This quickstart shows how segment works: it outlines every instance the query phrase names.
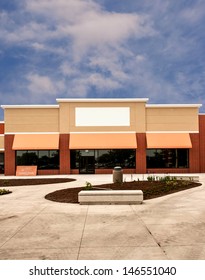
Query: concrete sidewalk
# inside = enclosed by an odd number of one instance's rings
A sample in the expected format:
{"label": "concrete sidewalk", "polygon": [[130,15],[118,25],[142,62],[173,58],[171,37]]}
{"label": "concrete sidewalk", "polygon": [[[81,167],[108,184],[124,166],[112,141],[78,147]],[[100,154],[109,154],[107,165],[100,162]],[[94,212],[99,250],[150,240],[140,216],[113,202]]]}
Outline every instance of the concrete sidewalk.
{"label": "concrete sidewalk", "polygon": [[[205,259],[205,187],[205,174],[199,174],[203,186],[155,199],[145,201],[142,205],[103,205],[81,206],[77,204],[68,204],[52,202],[44,199],[46,194],[59,189],[77,186],[83,186],[87,180],[93,184],[113,181],[111,175],[72,175],[60,177],[76,178],[78,180],[70,183],[33,186],[11,187],[12,194],[0,196],[0,259],[62,259],[66,260],[85,259],[110,259],[114,260],[127,259],[145,259],[149,260],[164,259]],[[142,179],[144,175],[135,175],[133,179],[130,175],[126,175],[126,181],[138,178]]]}

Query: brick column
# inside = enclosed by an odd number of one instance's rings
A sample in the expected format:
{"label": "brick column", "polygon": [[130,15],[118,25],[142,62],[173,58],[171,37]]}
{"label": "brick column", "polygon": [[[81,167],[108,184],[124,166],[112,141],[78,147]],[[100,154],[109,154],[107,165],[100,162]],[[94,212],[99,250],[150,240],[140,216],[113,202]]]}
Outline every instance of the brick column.
{"label": "brick column", "polygon": [[5,148],[5,154],[4,163],[5,175],[9,176],[10,175],[14,175],[16,174],[15,157],[15,150],[12,150],[13,141],[14,139],[14,135],[6,135],[4,136]]}
{"label": "brick column", "polygon": [[0,134],[4,134],[4,123],[0,123]]}
{"label": "brick column", "polygon": [[192,147],[189,151],[189,169],[190,173],[196,173],[200,172],[200,153],[199,133],[190,133],[191,143],[192,141]]}
{"label": "brick column", "polygon": [[136,135],[137,139],[137,143],[136,158],[136,173],[141,174],[145,174],[146,172],[146,134],[144,133],[137,133]]}
{"label": "brick column", "polygon": [[69,141],[69,134],[60,134],[59,148],[60,156],[60,174],[70,174],[70,158]]}
{"label": "brick column", "polygon": [[199,131],[200,147],[200,172],[205,173],[205,115],[199,115]]}

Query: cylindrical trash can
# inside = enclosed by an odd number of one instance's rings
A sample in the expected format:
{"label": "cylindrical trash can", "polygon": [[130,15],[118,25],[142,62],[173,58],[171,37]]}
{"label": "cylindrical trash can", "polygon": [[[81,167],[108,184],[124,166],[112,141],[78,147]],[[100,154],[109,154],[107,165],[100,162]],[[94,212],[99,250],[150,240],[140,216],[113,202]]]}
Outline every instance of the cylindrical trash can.
{"label": "cylindrical trash can", "polygon": [[113,183],[122,183],[123,181],[123,172],[121,167],[120,166],[116,166],[115,168],[114,166],[113,175]]}

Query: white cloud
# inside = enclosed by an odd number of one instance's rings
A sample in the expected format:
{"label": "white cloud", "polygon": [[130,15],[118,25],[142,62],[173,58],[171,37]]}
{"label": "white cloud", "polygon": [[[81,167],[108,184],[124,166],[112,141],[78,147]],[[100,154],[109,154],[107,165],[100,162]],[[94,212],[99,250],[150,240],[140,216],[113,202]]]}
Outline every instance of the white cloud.
{"label": "white cloud", "polygon": [[64,62],[60,65],[59,69],[61,73],[65,76],[71,77],[75,75],[78,75],[79,73],[79,71],[77,69],[76,70],[74,65],[72,68],[71,64],[68,63],[68,62]]}
{"label": "white cloud", "polygon": [[146,60],[145,56],[143,55],[138,54],[136,57],[136,61],[138,62],[142,62]]}
{"label": "white cloud", "polygon": [[86,15],[88,16],[91,11],[96,12],[101,8],[98,4],[91,0],[57,0],[59,1],[53,0],[25,0],[25,4],[26,10],[30,11],[31,13],[38,14],[42,16],[50,21],[52,18],[52,21],[71,23],[78,21],[82,16],[82,15]]}
{"label": "white cloud", "polygon": [[[197,26],[199,32],[200,26],[195,24],[204,18],[203,0],[196,0],[186,5],[176,1],[165,0],[123,1],[112,3],[112,12],[109,4],[113,1],[83,0],[22,0],[17,10],[0,12],[0,36],[1,58],[11,47],[12,53],[12,58],[15,57],[14,63],[18,63],[20,71],[15,73],[16,85],[16,92],[28,92],[28,96],[41,100],[46,96],[53,98],[57,96],[75,97],[99,96],[120,95],[124,91],[124,96],[149,97],[153,100],[170,101],[169,95],[172,96],[172,101],[182,99],[188,89],[187,84],[191,85],[194,92],[201,90],[203,83],[201,78],[194,83],[185,81],[176,74],[180,71],[194,63],[191,69],[196,69],[195,64],[196,60],[201,61],[197,56],[198,51],[196,45],[201,47],[201,55],[203,55],[204,43],[197,44],[195,30],[190,27]],[[98,3],[106,3],[107,10]],[[202,31],[196,34],[202,37]],[[118,12],[113,8],[118,6]],[[190,71],[187,76],[194,74]],[[125,5],[129,1],[129,8]],[[18,49],[15,54],[16,45]],[[204,67],[200,68],[204,72]]]}
{"label": "white cloud", "polygon": [[88,85],[93,86],[100,90],[105,90],[107,89],[112,90],[117,89],[121,87],[120,82],[115,80],[111,78],[109,78],[97,73],[94,73],[89,76],[87,80]]}
{"label": "white cloud", "polygon": [[33,94],[40,94],[54,95],[59,92],[59,91],[64,89],[64,83],[59,81],[55,81],[51,80],[51,78],[47,76],[41,76],[38,74],[34,74],[30,73],[26,77],[29,83],[28,86],[29,91]]}
{"label": "white cloud", "polygon": [[143,16],[139,16],[135,14],[120,14],[114,13],[103,12],[99,13],[93,13],[89,18],[83,17],[80,22],[76,22],[76,24],[72,26],[67,27],[68,34],[72,35],[74,40],[74,45],[75,49],[80,50],[93,46],[98,47],[114,45],[122,43],[129,38],[133,36],[138,37],[142,37],[153,36],[154,32],[150,25],[149,27],[149,22],[147,18]]}
{"label": "white cloud", "polygon": [[204,1],[200,1],[193,6],[194,7],[189,7],[183,10],[181,13],[182,18],[186,20],[186,22],[193,23],[198,23],[203,17],[204,19],[205,11],[205,5]]}
{"label": "white cloud", "polygon": [[[101,6],[95,2],[90,0],[83,1],[79,0],[25,0],[25,5],[24,10],[21,11],[21,14],[27,15],[26,22],[13,21],[9,15],[5,13],[2,16],[2,21],[10,24],[4,24],[4,26],[1,30],[7,42],[20,42],[23,44],[28,42],[41,44],[47,40],[66,39],[73,39],[74,43],[73,50],[81,52],[90,47],[101,47],[104,45],[116,45],[133,36],[140,37],[154,36],[155,32],[148,17],[144,15],[139,15],[135,13],[116,13],[103,10]],[[40,22],[37,18],[40,17]]]}
{"label": "white cloud", "polygon": [[[124,69],[123,64],[120,60],[119,58],[120,58],[119,50],[117,51],[108,50],[104,50],[104,52],[103,56],[99,56],[98,54],[95,54],[91,56],[89,62],[89,67],[90,65],[92,71],[94,71],[98,69],[101,69],[101,72],[105,74],[106,75],[108,75],[114,79],[122,82],[123,81],[128,79],[128,76]],[[131,57],[127,56],[127,60],[131,59],[129,58]],[[125,53],[122,55],[125,56]]]}

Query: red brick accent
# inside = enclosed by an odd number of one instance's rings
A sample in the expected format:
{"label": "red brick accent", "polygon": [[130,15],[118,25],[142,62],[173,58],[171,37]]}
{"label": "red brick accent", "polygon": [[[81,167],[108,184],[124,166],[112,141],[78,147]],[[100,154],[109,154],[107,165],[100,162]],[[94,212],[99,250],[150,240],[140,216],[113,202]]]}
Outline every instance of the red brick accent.
{"label": "red brick accent", "polygon": [[14,137],[14,135],[5,135],[5,160],[4,158],[5,164],[5,175],[9,176],[10,175],[15,175],[15,152],[12,148]]}
{"label": "red brick accent", "polygon": [[190,133],[191,143],[192,141],[192,147],[189,151],[189,172],[192,173],[196,173],[200,172],[200,148],[199,137],[199,133]]}
{"label": "red brick accent", "polygon": [[60,134],[59,148],[60,156],[60,174],[70,174],[70,158],[69,141],[69,134]]}
{"label": "red brick accent", "polygon": [[38,170],[37,173],[39,175],[57,175],[61,172],[59,170],[55,170],[51,169],[52,170]]}
{"label": "red brick accent", "polygon": [[0,123],[0,134],[4,134],[4,123]]}
{"label": "red brick accent", "polygon": [[148,170],[147,168],[147,173],[153,174],[158,173],[166,174],[173,173],[189,173],[189,169],[187,168],[149,168]]}
{"label": "red brick accent", "polygon": [[138,174],[142,174],[146,173],[146,134],[144,133],[137,133],[136,135],[137,139],[137,143],[136,158],[136,173]]}
{"label": "red brick accent", "polygon": [[70,174],[79,174],[79,169],[71,169]]}
{"label": "red brick accent", "polygon": [[[113,169],[95,169],[95,174],[111,174],[113,173]],[[136,172],[136,170],[134,169],[124,169],[122,168],[123,173],[126,174],[135,174]]]}
{"label": "red brick accent", "polygon": [[200,149],[200,172],[204,173],[205,171],[205,115],[199,115],[199,131],[200,147],[199,145]]}
{"label": "red brick accent", "polygon": [[[113,173],[113,169],[95,169],[95,174],[111,174]],[[135,174],[136,172],[136,170],[134,169],[122,169],[124,174]],[[77,169],[71,169],[70,175],[71,174],[79,174],[79,170]]]}

